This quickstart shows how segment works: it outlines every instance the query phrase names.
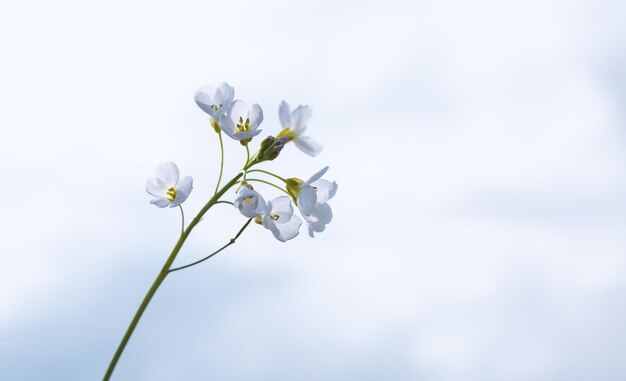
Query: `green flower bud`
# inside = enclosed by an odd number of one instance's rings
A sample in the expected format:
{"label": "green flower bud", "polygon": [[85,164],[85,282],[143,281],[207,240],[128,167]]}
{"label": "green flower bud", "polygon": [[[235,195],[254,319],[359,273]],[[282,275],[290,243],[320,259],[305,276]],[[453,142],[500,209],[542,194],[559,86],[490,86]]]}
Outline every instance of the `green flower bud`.
{"label": "green flower bud", "polygon": [[260,155],[275,142],[276,139],[272,136],[270,135],[261,142],[261,144],[259,152]]}

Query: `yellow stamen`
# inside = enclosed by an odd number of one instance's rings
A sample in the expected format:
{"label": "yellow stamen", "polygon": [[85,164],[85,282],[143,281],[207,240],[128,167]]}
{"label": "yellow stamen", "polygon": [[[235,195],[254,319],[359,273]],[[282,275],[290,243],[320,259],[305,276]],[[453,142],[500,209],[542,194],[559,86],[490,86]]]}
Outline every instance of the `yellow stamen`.
{"label": "yellow stamen", "polygon": [[242,117],[240,115],[239,122],[236,126],[236,131],[239,132],[250,132],[251,126],[250,128],[250,123],[249,118],[246,118],[245,123]]}
{"label": "yellow stamen", "polygon": [[242,204],[243,204],[247,207],[253,206],[252,205],[252,203],[254,199],[254,196],[247,196],[242,200]]}
{"label": "yellow stamen", "polygon": [[222,104],[218,104],[220,105],[211,105],[210,107],[215,111],[216,111],[222,107]]}
{"label": "yellow stamen", "polygon": [[172,202],[175,200],[177,193],[177,192],[176,188],[172,187],[171,187],[167,190],[166,195],[167,199],[171,202]]}

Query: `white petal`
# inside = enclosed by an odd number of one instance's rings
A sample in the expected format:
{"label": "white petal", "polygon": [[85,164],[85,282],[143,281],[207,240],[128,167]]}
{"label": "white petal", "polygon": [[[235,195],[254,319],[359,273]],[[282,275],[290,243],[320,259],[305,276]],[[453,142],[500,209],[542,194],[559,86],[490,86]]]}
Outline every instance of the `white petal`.
{"label": "white petal", "polygon": [[272,202],[273,201],[268,201],[266,205],[266,207],[262,220],[262,225],[266,228],[272,231],[274,231],[276,228],[274,221],[271,218],[271,212],[273,207]]}
{"label": "white petal", "polygon": [[216,90],[212,86],[204,85],[196,91],[194,95],[194,99],[197,105],[204,111],[212,115],[213,110],[210,106],[214,103],[212,98]]}
{"label": "white petal", "polygon": [[163,197],[166,195],[167,189],[168,188],[165,183],[161,180],[157,178],[149,178],[146,183],[146,191],[150,194],[156,197]]}
{"label": "white petal", "polygon": [[291,198],[288,196],[281,196],[272,200],[272,209],[271,213],[279,217],[275,222],[278,224],[284,223],[290,220],[293,215],[293,208],[291,202]]}
{"label": "white petal", "polygon": [[308,185],[303,185],[300,189],[297,200],[298,202],[298,206],[303,216],[309,216],[315,206],[317,198],[316,193],[314,188]]}
{"label": "white petal", "polygon": [[258,203],[256,209],[253,211],[257,214],[254,215],[260,215],[264,213],[267,205],[264,199],[261,195],[257,193]]}
{"label": "white petal", "polygon": [[250,109],[248,114],[249,116],[250,122],[250,126],[252,131],[256,130],[263,120],[263,112],[261,108],[258,104],[253,104]]}
{"label": "white petal", "polygon": [[305,217],[308,223],[309,231],[309,235],[313,237],[313,232],[321,232],[325,230],[327,224],[331,222],[333,217],[331,208],[329,204],[317,204],[314,209],[310,217]]}
{"label": "white petal", "polygon": [[275,237],[281,242],[285,242],[296,237],[299,233],[299,228],[302,224],[302,220],[298,217],[294,215],[287,223],[279,224],[275,224],[275,229],[270,229]]}
{"label": "white petal", "polygon": [[179,171],[177,166],[172,162],[167,162],[165,163],[159,164],[155,170],[155,174],[157,178],[161,179],[167,187],[174,187],[177,185],[179,178]]}
{"label": "white petal", "polygon": [[235,126],[230,118],[226,115],[222,115],[219,119],[219,125],[222,130],[225,133],[230,137],[234,139],[234,132]]}
{"label": "white petal", "polygon": [[291,117],[290,106],[283,100],[280,105],[279,108],[279,116],[280,122],[283,128],[292,128],[292,122]]}
{"label": "white petal", "polygon": [[181,178],[176,189],[177,192],[175,200],[172,203],[171,207],[175,207],[183,203],[187,199],[193,188],[193,181],[191,177],[187,176]]}
{"label": "white petal", "polygon": [[233,133],[231,137],[236,140],[252,139],[254,137],[260,134],[263,130],[259,129],[251,132],[237,132]]}
{"label": "white petal", "polygon": [[321,179],[310,184],[316,189],[317,199],[316,203],[321,204],[325,203],[335,195],[337,188],[337,183],[333,181],[332,183],[329,181]]}
{"label": "white petal", "polygon": [[297,134],[299,135],[305,131],[312,116],[312,109],[309,107],[300,105],[293,111],[292,115],[293,123],[293,127]]}
{"label": "white petal", "polygon": [[248,118],[248,114],[249,108],[246,102],[242,100],[236,100],[230,104],[228,110],[228,116],[235,124],[239,122],[240,116],[245,121],[246,118]]}
{"label": "white petal", "polygon": [[225,108],[227,108],[233,100],[234,98],[234,88],[229,85],[225,81],[218,86],[218,89],[220,93],[220,98],[219,103]]}
{"label": "white petal", "polygon": [[166,198],[165,197],[161,197],[159,198],[155,198],[150,201],[151,204],[155,205],[160,208],[162,208],[166,207],[170,205],[170,201]]}
{"label": "white petal", "polygon": [[311,178],[305,183],[310,184],[318,180],[319,179],[328,171],[329,167],[330,166],[327,166],[323,168],[311,177]]}
{"label": "white petal", "polygon": [[295,145],[302,151],[307,154],[314,157],[318,155],[322,151],[323,147],[322,145],[314,140],[308,136],[300,136],[294,140]]}
{"label": "white petal", "polygon": [[265,216],[266,215],[272,214],[271,213],[273,206],[272,201],[268,201],[266,204],[266,208],[264,212]]}

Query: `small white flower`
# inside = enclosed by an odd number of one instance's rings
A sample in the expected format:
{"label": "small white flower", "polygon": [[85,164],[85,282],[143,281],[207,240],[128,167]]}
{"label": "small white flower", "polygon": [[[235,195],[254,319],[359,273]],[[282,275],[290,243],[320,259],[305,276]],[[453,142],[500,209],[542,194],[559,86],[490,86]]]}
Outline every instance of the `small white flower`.
{"label": "small white flower", "polygon": [[285,242],[295,237],[299,234],[299,228],[303,222],[300,218],[293,214],[293,209],[290,198],[287,196],[282,196],[267,202],[265,213],[262,219],[262,225],[271,231],[277,240]]}
{"label": "small white flower", "polygon": [[292,140],[299,149],[311,156],[316,156],[322,151],[323,146],[308,136],[303,135],[307,128],[312,115],[312,109],[307,106],[299,106],[291,112],[290,107],[283,99],[279,107],[279,117],[283,130],[279,133],[277,137],[286,136],[291,142]]}
{"label": "small white flower", "polygon": [[318,180],[326,173],[329,168],[328,165],[315,174],[308,180],[306,182],[302,182],[302,180],[292,179],[287,179],[286,186],[289,193],[296,198],[298,206],[303,216],[306,217],[310,216],[317,202],[318,195],[315,188],[311,184]]}
{"label": "small white flower", "polygon": [[245,144],[262,131],[258,128],[263,120],[263,112],[261,108],[257,103],[249,107],[245,101],[240,100],[236,100],[230,104],[226,114],[221,115],[219,121],[219,125],[226,134],[232,138]]}
{"label": "small white flower", "polygon": [[334,197],[337,189],[337,184],[333,181],[332,183],[326,180],[321,179],[311,183],[311,186],[316,189],[317,197],[316,203],[310,215],[304,217],[307,223],[308,232],[311,237],[314,237],[314,232],[321,232],[325,230],[327,224],[331,222],[333,217],[331,208],[327,201]]}
{"label": "small white flower", "polygon": [[193,187],[193,182],[192,178],[188,176],[184,177],[179,180],[179,171],[176,165],[172,162],[167,162],[161,164],[156,167],[155,172],[156,177],[149,178],[146,183],[146,191],[154,197],[150,202],[160,208],[168,206],[175,207],[179,205],[187,199]]}
{"label": "small white flower", "polygon": [[198,89],[194,95],[194,99],[197,105],[204,111],[210,115],[212,120],[219,121],[220,116],[224,114],[234,98],[234,88],[224,82],[220,84],[217,88],[207,85],[205,85]]}
{"label": "small white flower", "polygon": [[242,215],[249,218],[253,218],[264,213],[266,209],[266,203],[262,196],[259,193],[244,186],[239,192],[238,198],[234,201],[234,205],[238,208]]}

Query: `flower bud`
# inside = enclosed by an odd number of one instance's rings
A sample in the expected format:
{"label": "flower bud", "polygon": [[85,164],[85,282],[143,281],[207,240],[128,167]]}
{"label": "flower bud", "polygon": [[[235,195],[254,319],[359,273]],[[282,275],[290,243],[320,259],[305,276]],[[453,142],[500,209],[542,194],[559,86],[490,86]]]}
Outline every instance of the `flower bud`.
{"label": "flower bud", "polygon": [[277,158],[284,147],[284,145],[288,142],[288,138],[282,137],[277,139],[272,136],[268,136],[265,140],[262,141],[258,156],[261,161],[271,161]]}
{"label": "flower bud", "polygon": [[270,146],[274,143],[276,139],[272,136],[270,135],[261,142],[260,150],[260,154],[262,153]]}

